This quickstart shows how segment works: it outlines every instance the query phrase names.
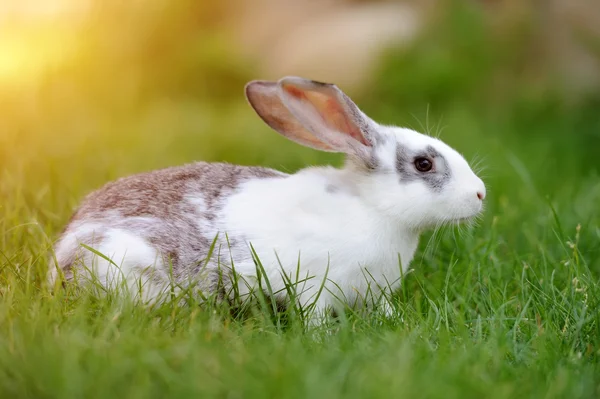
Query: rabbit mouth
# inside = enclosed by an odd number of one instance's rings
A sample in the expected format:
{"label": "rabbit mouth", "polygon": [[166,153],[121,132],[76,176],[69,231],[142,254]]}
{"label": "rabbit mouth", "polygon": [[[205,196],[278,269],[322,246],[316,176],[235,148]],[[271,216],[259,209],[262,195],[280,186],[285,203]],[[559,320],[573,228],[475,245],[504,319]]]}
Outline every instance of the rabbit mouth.
{"label": "rabbit mouth", "polygon": [[476,219],[477,215],[478,214],[473,214],[475,215],[463,216],[455,216],[444,218],[440,220],[439,220],[433,224],[436,227],[442,224],[454,225],[467,224],[472,222]]}
{"label": "rabbit mouth", "polygon": [[451,221],[459,223],[467,222],[471,221],[475,219],[479,213],[478,213],[467,216],[463,216],[453,217],[451,220]]}

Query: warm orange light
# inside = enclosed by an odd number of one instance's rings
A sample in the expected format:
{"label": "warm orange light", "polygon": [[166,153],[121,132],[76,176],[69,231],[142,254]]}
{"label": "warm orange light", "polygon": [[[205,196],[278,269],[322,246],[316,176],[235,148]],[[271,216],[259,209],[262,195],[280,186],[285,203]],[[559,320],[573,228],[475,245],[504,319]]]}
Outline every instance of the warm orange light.
{"label": "warm orange light", "polygon": [[17,2],[0,2],[0,84],[17,84],[38,79],[47,70],[63,64],[72,55],[75,43],[75,28],[85,11],[83,4],[90,5],[88,1],[56,0],[24,0]]}

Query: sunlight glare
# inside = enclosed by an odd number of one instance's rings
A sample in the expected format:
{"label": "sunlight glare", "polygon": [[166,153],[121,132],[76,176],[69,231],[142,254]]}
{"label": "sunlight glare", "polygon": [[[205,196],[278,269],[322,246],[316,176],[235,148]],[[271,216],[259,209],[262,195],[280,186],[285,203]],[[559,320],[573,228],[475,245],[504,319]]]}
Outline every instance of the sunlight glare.
{"label": "sunlight glare", "polygon": [[19,2],[0,2],[0,84],[19,84],[37,80],[47,71],[66,62],[74,50],[75,40],[75,27],[85,13],[86,9],[83,5],[89,5],[88,1],[58,0],[44,1],[27,0]]}

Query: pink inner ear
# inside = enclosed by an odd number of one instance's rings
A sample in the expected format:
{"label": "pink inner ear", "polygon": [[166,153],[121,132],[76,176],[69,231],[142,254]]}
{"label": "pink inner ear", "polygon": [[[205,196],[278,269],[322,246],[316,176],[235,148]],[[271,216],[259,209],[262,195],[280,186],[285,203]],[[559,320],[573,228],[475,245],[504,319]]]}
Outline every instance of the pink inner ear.
{"label": "pink inner ear", "polygon": [[336,98],[325,92],[304,90],[287,84],[284,89],[288,94],[300,101],[308,102],[312,105],[328,127],[339,132],[350,136],[357,141],[364,145],[368,146],[368,144],[359,128],[351,119],[353,116],[349,114]]}
{"label": "pink inner ear", "polygon": [[349,119],[349,116],[336,99],[331,98],[326,101],[324,113],[326,114],[325,119],[327,123],[332,125],[338,131],[345,133],[349,135],[362,144],[369,146],[359,128]]}
{"label": "pink inner ear", "polygon": [[[291,140],[305,146],[323,151],[334,152],[338,152],[333,146],[323,141],[317,137],[298,121],[283,104],[277,91],[277,84],[273,82],[259,81],[255,81],[249,83],[246,87],[246,96],[250,104],[264,122],[276,131]],[[299,90],[298,95],[304,95]]]}
{"label": "pink inner ear", "polygon": [[303,91],[295,87],[291,86],[284,86],[284,89],[292,96],[300,100],[305,99],[306,99],[306,96],[305,96]]}

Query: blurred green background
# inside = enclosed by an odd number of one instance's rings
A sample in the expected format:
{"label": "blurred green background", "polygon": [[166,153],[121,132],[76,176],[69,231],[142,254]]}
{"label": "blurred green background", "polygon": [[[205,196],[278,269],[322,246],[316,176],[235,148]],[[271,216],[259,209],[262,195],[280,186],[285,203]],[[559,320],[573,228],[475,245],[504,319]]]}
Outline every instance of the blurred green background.
{"label": "blurred green background", "polygon": [[[577,223],[588,224],[595,261],[599,249],[590,212],[597,212],[600,187],[598,172],[600,164],[600,11],[591,0],[534,2],[433,0],[400,2],[335,0],[318,1],[232,0],[221,1],[155,0],[141,2],[61,0],[42,2],[3,3],[0,38],[0,206],[4,207],[3,230],[11,232],[4,237],[8,257],[38,256],[37,240],[30,240],[31,235],[53,239],[83,195],[111,179],[131,173],[199,160],[261,164],[291,172],[310,164],[340,163],[342,157],[299,147],[267,129],[245,102],[242,86],[251,79],[277,79],[288,74],[337,83],[374,119],[438,135],[480,167],[490,193],[485,218],[506,226],[551,219],[550,203],[571,232]],[[513,229],[505,237],[507,252],[529,247],[525,229]]]}
{"label": "blurred green background", "polygon": [[[288,74],[337,83],[374,119],[438,135],[480,166],[490,192],[485,219],[506,227],[552,219],[553,206],[570,232],[580,222],[587,230],[592,264],[598,266],[598,228],[593,221],[598,209],[600,152],[600,12],[594,1],[463,1],[441,0],[396,2],[336,0],[319,1],[231,0],[222,1],[154,0],[141,2],[61,0],[39,2],[2,3],[0,38],[0,198],[6,257],[38,259],[40,236],[53,239],[83,195],[111,179],[131,173],[197,160],[261,164],[291,172],[310,164],[340,163],[342,157],[301,148],[268,130],[243,99],[243,84],[252,79],[276,79]],[[529,250],[533,240],[524,229],[511,229],[503,238],[507,251]]]}

